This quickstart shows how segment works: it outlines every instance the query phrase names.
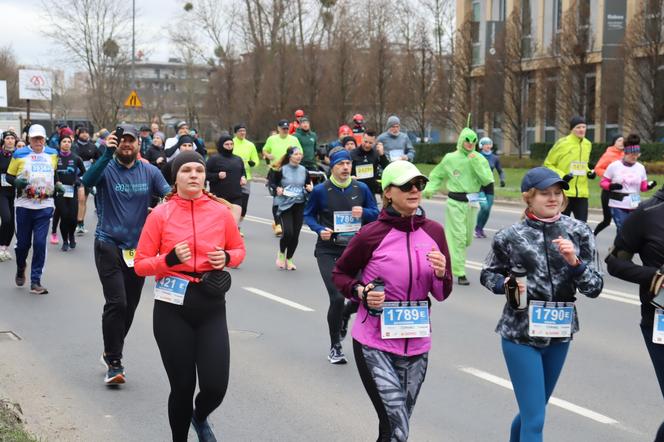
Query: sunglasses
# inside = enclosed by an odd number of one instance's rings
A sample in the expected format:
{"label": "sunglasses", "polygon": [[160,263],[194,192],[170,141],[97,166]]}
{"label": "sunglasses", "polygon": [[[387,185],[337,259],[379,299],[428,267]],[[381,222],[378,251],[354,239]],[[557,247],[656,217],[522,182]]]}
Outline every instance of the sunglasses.
{"label": "sunglasses", "polygon": [[402,192],[410,192],[414,185],[417,191],[423,191],[426,186],[426,180],[421,178],[416,178],[402,185],[398,186],[394,186],[394,187],[398,187]]}

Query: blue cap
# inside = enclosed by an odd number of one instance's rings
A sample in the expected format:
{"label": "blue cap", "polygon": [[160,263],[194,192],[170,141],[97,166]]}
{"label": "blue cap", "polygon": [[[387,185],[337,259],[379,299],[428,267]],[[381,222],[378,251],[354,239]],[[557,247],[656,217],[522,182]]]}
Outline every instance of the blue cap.
{"label": "blue cap", "polygon": [[569,190],[569,184],[561,178],[551,169],[544,167],[537,167],[529,170],[523,177],[521,185],[521,191],[525,192],[533,188],[540,190],[544,190],[558,183],[564,190]]}
{"label": "blue cap", "polygon": [[334,167],[337,164],[342,161],[352,161],[351,157],[349,152],[345,150],[340,150],[338,151],[333,153],[330,157],[330,167]]}

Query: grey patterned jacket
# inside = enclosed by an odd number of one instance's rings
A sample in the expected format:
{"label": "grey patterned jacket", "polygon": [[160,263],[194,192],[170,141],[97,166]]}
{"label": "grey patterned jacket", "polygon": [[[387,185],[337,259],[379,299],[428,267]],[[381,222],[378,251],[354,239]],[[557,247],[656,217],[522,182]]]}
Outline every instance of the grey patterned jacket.
{"label": "grey patterned jacket", "polygon": [[[562,215],[558,221],[546,223],[526,217],[522,221],[500,231],[495,235],[491,251],[485,261],[481,274],[481,283],[495,294],[504,294],[504,282],[510,271],[511,267],[519,265],[527,270],[527,286],[528,300],[534,300],[564,302],[574,302],[576,291],[592,298],[598,297],[603,287],[603,279],[600,273],[593,233],[587,224]],[[566,341],[571,338],[554,338],[532,337],[528,336],[528,310],[515,310],[506,302],[496,330],[502,337],[514,342],[539,347],[548,346],[552,341]],[[581,265],[574,267],[568,265],[552,241],[560,236],[573,241]],[[578,316],[574,314],[573,333],[579,330]]]}

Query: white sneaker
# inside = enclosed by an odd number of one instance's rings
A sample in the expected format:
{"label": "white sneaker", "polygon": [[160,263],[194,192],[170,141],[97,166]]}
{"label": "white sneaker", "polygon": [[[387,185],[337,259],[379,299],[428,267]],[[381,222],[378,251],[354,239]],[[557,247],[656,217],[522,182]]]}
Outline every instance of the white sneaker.
{"label": "white sneaker", "polygon": [[8,250],[4,250],[0,251],[0,262],[3,262],[8,261],[12,259],[11,255]]}

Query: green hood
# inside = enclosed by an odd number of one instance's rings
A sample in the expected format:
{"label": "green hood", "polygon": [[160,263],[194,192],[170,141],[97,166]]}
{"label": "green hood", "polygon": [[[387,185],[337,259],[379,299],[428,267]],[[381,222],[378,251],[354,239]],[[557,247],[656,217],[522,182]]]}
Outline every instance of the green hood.
{"label": "green hood", "polygon": [[476,144],[478,140],[478,136],[475,131],[471,129],[466,127],[461,132],[458,139],[457,144],[457,150],[467,156],[475,150],[471,151],[466,150],[463,146],[464,141],[467,139]]}

